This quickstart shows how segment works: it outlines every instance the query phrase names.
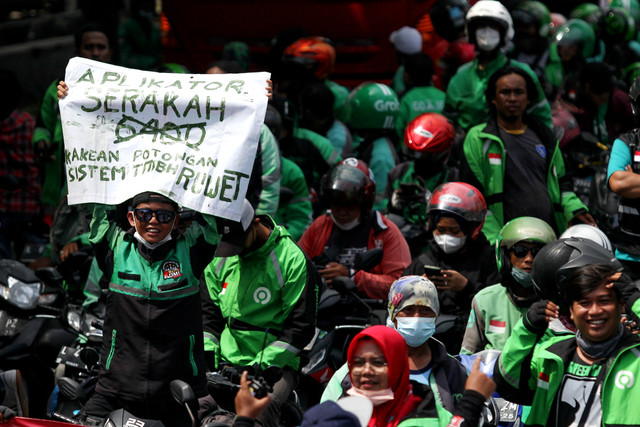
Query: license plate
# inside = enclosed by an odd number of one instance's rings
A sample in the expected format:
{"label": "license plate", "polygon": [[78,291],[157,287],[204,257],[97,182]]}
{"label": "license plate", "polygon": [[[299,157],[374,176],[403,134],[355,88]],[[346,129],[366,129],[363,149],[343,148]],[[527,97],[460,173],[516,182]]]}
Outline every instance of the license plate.
{"label": "license plate", "polygon": [[15,335],[18,331],[20,327],[23,323],[23,319],[15,318],[11,316],[5,311],[0,311],[0,336],[6,337]]}

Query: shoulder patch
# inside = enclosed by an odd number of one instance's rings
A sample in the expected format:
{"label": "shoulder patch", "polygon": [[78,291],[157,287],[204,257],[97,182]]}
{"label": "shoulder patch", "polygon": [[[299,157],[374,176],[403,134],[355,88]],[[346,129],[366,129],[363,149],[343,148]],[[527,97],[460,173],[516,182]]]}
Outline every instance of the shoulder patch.
{"label": "shoulder patch", "polygon": [[165,261],[162,265],[162,269],[163,277],[165,280],[177,278],[183,275],[181,271],[179,263],[176,261],[171,260]]}

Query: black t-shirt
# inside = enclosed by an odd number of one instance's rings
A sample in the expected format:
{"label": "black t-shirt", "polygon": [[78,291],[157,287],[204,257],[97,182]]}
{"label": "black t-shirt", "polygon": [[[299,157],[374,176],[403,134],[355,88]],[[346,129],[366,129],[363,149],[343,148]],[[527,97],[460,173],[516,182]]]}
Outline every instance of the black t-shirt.
{"label": "black t-shirt", "polygon": [[578,356],[576,352],[568,366],[562,379],[562,383],[556,395],[547,425],[553,425],[559,427],[575,427],[579,426],[590,427],[600,427],[602,419],[601,394],[602,385],[601,381],[597,381],[599,373],[604,368],[602,364],[596,364],[590,365],[586,363]]}
{"label": "black t-shirt", "polygon": [[530,128],[526,128],[523,134],[511,134],[500,127],[499,134],[504,143],[506,160],[503,192],[504,200],[504,223],[518,217],[525,216],[537,217],[548,223],[551,227],[555,228],[552,205],[547,188],[547,156],[551,156],[540,139]]}

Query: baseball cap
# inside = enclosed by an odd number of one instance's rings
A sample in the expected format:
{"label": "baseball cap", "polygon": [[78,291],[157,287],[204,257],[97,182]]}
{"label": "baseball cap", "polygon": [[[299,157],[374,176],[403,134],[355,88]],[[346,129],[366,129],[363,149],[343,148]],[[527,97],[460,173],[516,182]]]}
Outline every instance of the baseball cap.
{"label": "baseball cap", "polygon": [[411,55],[421,52],[422,48],[422,34],[415,28],[407,26],[403,26],[403,27],[391,33],[389,40],[394,45],[395,49],[404,54]]}
{"label": "baseball cap", "polygon": [[135,209],[138,205],[142,203],[157,202],[166,203],[172,205],[175,211],[177,212],[179,208],[178,203],[161,194],[152,192],[143,192],[134,196],[132,203],[132,208]]}
{"label": "baseball cap", "polygon": [[240,222],[228,220],[224,220],[222,236],[215,253],[215,257],[228,257],[237,255],[243,249],[247,234],[255,214],[252,206],[248,200],[244,199],[242,212]]}
{"label": "baseball cap", "polygon": [[356,396],[349,396],[336,401],[326,401],[311,408],[305,413],[300,427],[366,427],[373,411],[373,406],[371,401],[367,398]]}

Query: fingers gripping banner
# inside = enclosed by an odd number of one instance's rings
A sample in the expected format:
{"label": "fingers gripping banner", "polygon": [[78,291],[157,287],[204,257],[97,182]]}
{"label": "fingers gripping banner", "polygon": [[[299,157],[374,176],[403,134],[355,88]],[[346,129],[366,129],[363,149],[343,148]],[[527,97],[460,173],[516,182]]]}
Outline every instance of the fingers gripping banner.
{"label": "fingers gripping banner", "polygon": [[64,153],[70,204],[90,203],[115,204],[123,202],[142,191],[153,191],[166,195],[182,205],[198,211],[239,221],[267,106],[266,86],[269,73],[201,75],[156,73],[129,69],[80,58],[72,58],[67,66],[65,80],[69,88],[67,96],[59,102],[64,135]]}

